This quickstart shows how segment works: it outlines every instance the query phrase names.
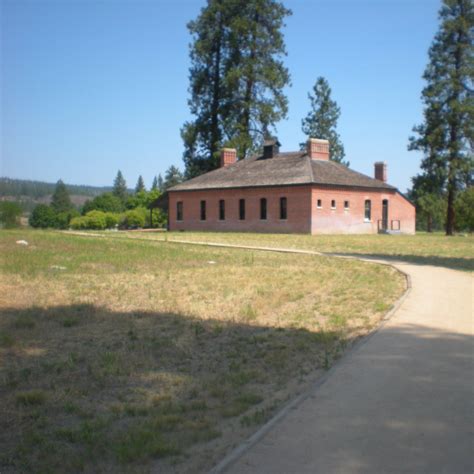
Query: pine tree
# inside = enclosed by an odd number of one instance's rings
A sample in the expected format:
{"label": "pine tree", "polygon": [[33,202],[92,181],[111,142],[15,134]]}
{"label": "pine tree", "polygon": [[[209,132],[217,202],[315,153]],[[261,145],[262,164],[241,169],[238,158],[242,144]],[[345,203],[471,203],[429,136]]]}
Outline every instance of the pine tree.
{"label": "pine tree", "polygon": [[161,192],[165,191],[164,190],[164,181],[162,176],[161,173],[158,176],[157,185],[157,189]]}
{"label": "pine tree", "polygon": [[283,89],[290,84],[290,75],[282,60],[286,53],[282,30],[285,18],[292,14],[278,0],[242,0],[239,5],[237,13],[233,15],[231,26],[231,66],[228,74],[236,117],[236,121],[230,121],[229,134],[229,145],[236,148],[239,159],[244,158],[258,149],[278,121],[286,117],[288,109],[288,102]]}
{"label": "pine tree", "polygon": [[152,192],[153,191],[158,190],[158,181],[157,176],[154,176],[151,187]]}
{"label": "pine tree", "polygon": [[175,166],[171,165],[166,171],[163,185],[163,190],[166,190],[173,186],[177,185],[183,181],[183,175],[181,171]]}
{"label": "pine tree", "polygon": [[228,35],[225,31],[230,19],[229,15],[231,2],[227,0],[209,0],[196,20],[189,23],[188,28],[194,40],[190,50],[191,65],[189,74],[190,80],[189,92],[191,96],[188,102],[194,121],[184,123],[181,133],[185,148],[183,156],[187,178],[192,177],[217,167],[218,163],[218,153],[223,135],[223,123],[228,113],[226,98],[228,94],[225,84],[226,79],[225,64],[228,60]]}
{"label": "pine tree", "polygon": [[[344,147],[337,132],[337,123],[340,116],[340,109],[336,102],[331,98],[331,89],[327,80],[323,77],[319,77],[316,82],[313,88],[314,95],[308,94],[311,104],[311,110],[302,122],[302,132],[309,138],[317,138],[329,140],[330,159],[339,163],[349,166],[349,162],[344,160],[345,154]],[[306,143],[302,143],[302,148],[306,148]]]}
{"label": "pine tree", "polygon": [[194,119],[183,126],[181,133],[185,148],[183,158],[185,165],[185,173],[188,178],[216,168],[219,163],[219,150],[224,145],[237,147],[239,158],[244,158],[261,144],[264,136],[275,123],[287,115],[287,99],[283,92],[284,87],[289,84],[289,73],[280,59],[286,52],[281,31],[285,17],[291,13],[277,0],[209,0],[196,20],[188,25],[193,38],[191,49],[190,88],[191,97],[189,103]]}
{"label": "pine tree", "polygon": [[135,189],[135,193],[146,191],[146,190],[143,178],[141,175],[139,175]]}
{"label": "pine tree", "polygon": [[455,227],[455,201],[457,193],[469,184],[474,167],[473,160],[474,128],[474,97],[473,92],[474,68],[473,54],[474,44],[474,5],[472,0],[444,0],[439,15],[441,24],[429,51],[429,62],[423,77],[427,84],[422,92],[422,100],[424,104],[424,123],[413,129],[417,136],[411,138],[409,149],[423,151],[425,156],[421,164],[423,180],[438,194],[445,192],[447,197],[446,234],[453,235]]}
{"label": "pine tree", "polygon": [[58,213],[62,212],[66,212],[72,209],[73,207],[68,190],[62,180],[59,180],[56,185],[55,190],[52,197],[51,205],[52,209]]}
{"label": "pine tree", "polygon": [[127,198],[127,189],[126,182],[120,170],[119,170],[114,180],[113,187],[113,194],[119,198],[122,202],[125,202]]}

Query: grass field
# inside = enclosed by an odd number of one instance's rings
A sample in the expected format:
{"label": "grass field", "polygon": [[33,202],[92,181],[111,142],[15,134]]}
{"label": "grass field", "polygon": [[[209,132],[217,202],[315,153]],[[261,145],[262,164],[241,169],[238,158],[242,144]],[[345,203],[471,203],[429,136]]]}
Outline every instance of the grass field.
{"label": "grass field", "polygon": [[257,246],[290,248],[311,250],[322,252],[380,257],[414,263],[440,266],[462,270],[474,271],[474,237],[470,235],[460,235],[452,237],[448,237],[440,233],[418,233],[414,235],[308,235],[233,233],[188,232],[152,233],[128,232],[120,236],[134,238],[143,238],[163,240],[185,240],[201,242],[213,242]]}
{"label": "grass field", "polygon": [[[404,278],[393,269],[369,263],[312,256],[200,247],[152,241],[68,235],[52,232],[21,230],[0,232],[0,464],[0,472],[204,472],[237,443],[254,431],[284,404],[324,372],[351,342],[373,329],[405,288]],[[250,236],[250,243],[265,243],[271,236]],[[222,239],[241,239],[241,236],[223,235]],[[26,247],[15,242],[21,238],[29,242]],[[291,237],[284,236],[285,247],[290,245]],[[311,242],[298,235],[297,242]]]}

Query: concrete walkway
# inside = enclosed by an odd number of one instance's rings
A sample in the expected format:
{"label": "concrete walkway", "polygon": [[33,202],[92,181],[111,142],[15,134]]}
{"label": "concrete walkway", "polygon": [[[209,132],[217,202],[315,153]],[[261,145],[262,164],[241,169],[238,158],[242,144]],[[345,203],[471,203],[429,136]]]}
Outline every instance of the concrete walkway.
{"label": "concrete walkway", "polygon": [[379,331],[345,357],[328,375],[325,381],[265,433],[233,462],[221,464],[218,471],[238,474],[249,473],[293,474],[300,473],[346,474],[351,473],[436,473],[457,474],[474,472],[473,435],[474,428],[473,303],[473,275],[443,268],[396,263],[395,266],[411,276],[412,289],[398,309]]}

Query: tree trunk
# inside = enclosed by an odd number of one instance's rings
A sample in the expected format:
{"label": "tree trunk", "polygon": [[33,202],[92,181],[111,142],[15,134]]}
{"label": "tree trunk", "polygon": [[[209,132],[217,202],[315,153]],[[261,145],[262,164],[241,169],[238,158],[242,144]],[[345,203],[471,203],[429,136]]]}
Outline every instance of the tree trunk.
{"label": "tree trunk", "polygon": [[432,233],[433,229],[432,228],[433,223],[433,219],[431,214],[428,214],[427,219],[427,232]]}

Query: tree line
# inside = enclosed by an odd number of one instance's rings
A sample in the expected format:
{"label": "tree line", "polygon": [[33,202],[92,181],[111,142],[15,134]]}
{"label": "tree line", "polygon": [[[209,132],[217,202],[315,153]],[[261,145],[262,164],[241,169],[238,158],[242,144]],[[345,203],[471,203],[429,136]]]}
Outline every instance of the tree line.
{"label": "tree line", "polygon": [[184,180],[182,174],[177,167],[172,166],[166,171],[164,179],[159,175],[154,178],[151,188],[147,190],[145,186],[143,177],[140,175],[133,191],[129,191],[126,181],[119,169],[110,191],[104,192],[85,202],[80,210],[76,209],[72,204],[67,186],[60,179],[56,184],[50,205],[40,204],[35,207],[30,217],[29,222],[31,226],[36,228],[85,229],[127,228],[162,227],[166,225],[167,217],[165,212],[161,209],[153,209],[152,205],[168,188]]}

